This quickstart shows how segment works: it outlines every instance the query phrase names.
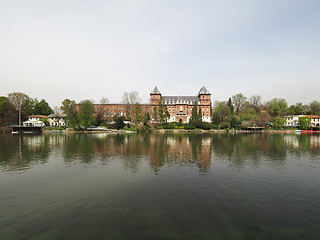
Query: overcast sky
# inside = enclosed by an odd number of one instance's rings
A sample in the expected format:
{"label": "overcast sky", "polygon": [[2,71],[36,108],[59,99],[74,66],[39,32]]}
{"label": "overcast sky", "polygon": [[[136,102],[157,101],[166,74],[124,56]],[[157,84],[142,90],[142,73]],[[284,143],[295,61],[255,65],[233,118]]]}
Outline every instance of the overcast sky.
{"label": "overcast sky", "polygon": [[320,1],[296,0],[238,0],[230,1],[170,0],[146,1],[70,0],[0,0],[0,96],[17,91],[24,92],[33,98],[44,99],[53,107],[60,106],[63,99],[68,98],[78,101],[92,98],[98,103],[103,96],[109,98],[112,103],[121,102],[122,93],[137,90],[144,103],[148,101],[150,92],[156,85],[163,95],[196,95],[203,85],[212,93],[212,100],[223,101],[238,93],[242,93],[246,96],[261,95],[263,102],[278,97],[285,98],[290,105],[299,102],[307,104],[314,100],[320,100]]}

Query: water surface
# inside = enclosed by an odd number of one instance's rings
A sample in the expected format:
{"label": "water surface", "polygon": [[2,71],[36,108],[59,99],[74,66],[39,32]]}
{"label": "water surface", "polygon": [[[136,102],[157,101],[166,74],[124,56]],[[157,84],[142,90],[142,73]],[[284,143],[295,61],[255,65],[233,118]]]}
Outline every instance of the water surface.
{"label": "water surface", "polygon": [[0,137],[0,239],[12,240],[33,239],[69,239],[184,239],[320,239],[320,135],[278,135],[170,134],[128,135],[88,134],[62,135],[18,136],[3,134]]}

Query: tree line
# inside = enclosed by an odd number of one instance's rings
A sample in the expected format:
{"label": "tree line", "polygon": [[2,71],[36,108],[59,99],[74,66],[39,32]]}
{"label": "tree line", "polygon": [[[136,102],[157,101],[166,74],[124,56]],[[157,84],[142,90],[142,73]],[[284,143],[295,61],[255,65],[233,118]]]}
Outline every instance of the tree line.
{"label": "tree line", "polygon": [[53,113],[53,109],[49,105],[44,99],[39,100],[36,98],[31,98],[26,94],[19,92],[12,92],[14,93],[9,93],[6,97],[1,95],[0,100],[0,126],[7,126],[13,124],[21,124],[21,122],[27,120],[27,116],[32,115],[49,115]]}
{"label": "tree line", "polygon": [[[147,126],[151,119],[155,123],[166,124],[170,116],[165,105],[161,101],[153,109],[151,113],[143,111],[140,104],[141,100],[137,91],[125,92],[122,97],[122,103],[126,108],[126,113],[122,116],[116,114],[111,117],[106,117],[102,109],[95,110],[93,105],[95,101],[89,100],[85,100],[79,103],[79,109],[75,108],[76,101],[69,99],[63,100],[61,107],[53,110],[44,99],[31,98],[26,94],[19,92],[10,93],[6,96],[0,96],[0,126],[6,126],[19,123],[19,119],[24,122],[29,115],[49,115],[55,112],[62,112],[66,114],[67,123],[72,127],[87,127],[93,125],[105,125],[111,122],[120,122],[126,120],[136,124],[141,123]],[[320,115],[320,102],[315,100],[308,104],[297,103],[289,106],[285,99],[281,98],[275,98],[267,102],[263,103],[260,95],[254,95],[248,98],[241,93],[231,96],[227,101],[216,101],[213,106],[212,117],[212,127],[202,122],[202,117],[201,108],[198,108],[196,104],[193,108],[189,124],[203,129],[212,128],[231,128],[238,129],[244,126],[266,126],[272,121],[274,128],[280,128],[284,123],[283,115]],[[100,100],[101,104],[109,103],[109,99],[105,97]]]}
{"label": "tree line", "polygon": [[286,115],[320,115],[320,102],[315,100],[309,104],[305,105],[299,102],[289,106],[286,100],[282,98],[275,98],[267,102],[263,103],[260,95],[252,95],[249,99],[241,93],[231,96],[227,101],[216,101],[214,104],[212,118],[212,122],[215,127],[226,128],[231,128],[238,129],[242,126],[267,126],[271,122],[274,128],[281,128],[284,123],[283,117]]}

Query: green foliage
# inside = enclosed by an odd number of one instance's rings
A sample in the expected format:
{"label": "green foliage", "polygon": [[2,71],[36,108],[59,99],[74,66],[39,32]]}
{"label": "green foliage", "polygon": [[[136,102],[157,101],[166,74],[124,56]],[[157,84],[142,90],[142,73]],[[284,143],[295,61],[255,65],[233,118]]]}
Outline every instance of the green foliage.
{"label": "green foliage", "polygon": [[222,129],[226,129],[230,128],[230,123],[228,122],[223,122],[218,126]]}
{"label": "green foliage", "polygon": [[279,98],[274,98],[274,99],[268,102],[267,103],[266,105],[268,113],[273,117],[282,116],[284,116],[286,113],[287,107],[287,103],[285,99]]}
{"label": "green foliage", "polygon": [[80,103],[80,106],[78,114],[78,118],[80,126],[85,128],[86,130],[91,124],[92,126],[95,122],[95,118],[93,116],[93,115],[95,112],[92,102],[89,100],[85,100]]}
{"label": "green foliage", "polygon": [[306,113],[306,106],[301,103],[296,103],[295,105],[291,105],[287,110],[287,114],[290,115],[301,115]]}
{"label": "green foliage", "polygon": [[212,118],[212,123],[218,125],[222,122],[224,121],[228,121],[229,117],[231,116],[231,112],[229,107],[228,106],[226,102],[218,102],[215,107],[214,110]]}
{"label": "green foliage", "polygon": [[35,105],[33,114],[45,115],[49,115],[53,113],[53,110],[52,109],[47,102],[43,99],[42,99],[39,103],[37,99],[35,99],[36,104]]}
{"label": "green foliage", "polygon": [[198,111],[197,119],[198,121],[202,121],[202,111],[201,106]]}
{"label": "green foliage", "polygon": [[230,119],[230,128],[236,129],[240,129],[241,127],[241,122],[240,117],[236,116],[232,116]]}
{"label": "green foliage", "polygon": [[234,111],[234,109],[231,98],[229,97],[227,105],[229,108],[232,115]]}
{"label": "green foliage", "polygon": [[18,115],[16,110],[14,106],[10,103],[6,97],[2,96],[1,98],[0,96],[0,126],[8,126],[8,125],[16,123],[18,119]]}
{"label": "green foliage", "polygon": [[179,119],[178,126],[182,126],[182,119]]}
{"label": "green foliage", "polygon": [[63,112],[63,113],[67,114],[68,111],[70,107],[74,105],[76,102],[73,100],[68,99],[64,99],[62,103],[62,106],[60,108]]}
{"label": "green foliage", "polygon": [[276,129],[282,129],[283,126],[285,122],[285,119],[280,117],[276,117],[273,123],[273,128]]}
{"label": "green foliage", "polygon": [[167,122],[167,120],[170,116],[170,115],[167,110],[167,108],[163,103],[163,101],[159,101],[158,111],[159,121],[162,123]]}
{"label": "green foliage", "polygon": [[237,114],[241,111],[245,103],[247,98],[241,93],[238,94],[233,96],[232,95],[232,100],[234,107],[236,115]]}
{"label": "green foliage", "polygon": [[194,105],[192,109],[191,116],[189,121],[192,122],[193,121],[198,120],[198,115],[197,110],[198,106],[197,108],[197,103],[195,100]]}
{"label": "green foliage", "polygon": [[310,129],[311,118],[307,116],[302,116],[304,117],[299,117],[299,126],[300,130],[306,130]]}
{"label": "green foliage", "polygon": [[115,120],[115,124],[114,124],[116,129],[118,129],[118,130],[123,128],[125,126],[124,119],[125,121],[125,117],[123,116],[119,117],[118,116]]}
{"label": "green foliage", "polygon": [[310,114],[315,115],[320,115],[320,102],[318,101],[314,101],[310,103],[309,106],[309,110]]}
{"label": "green foliage", "polygon": [[48,119],[49,118],[45,117],[41,119],[41,123],[42,121],[45,125],[46,126],[50,125],[49,124]]}

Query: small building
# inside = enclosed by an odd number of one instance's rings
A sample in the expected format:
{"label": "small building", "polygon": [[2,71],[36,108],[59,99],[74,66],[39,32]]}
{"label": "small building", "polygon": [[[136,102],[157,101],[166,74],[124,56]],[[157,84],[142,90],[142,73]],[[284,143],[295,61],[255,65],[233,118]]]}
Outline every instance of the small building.
{"label": "small building", "polygon": [[320,126],[320,116],[316,115],[291,115],[287,116],[284,116],[285,122],[284,127],[299,127],[300,123],[299,122],[299,118],[302,117],[309,117],[311,121],[310,120],[310,125],[311,127],[315,127]]}
{"label": "small building", "polygon": [[66,114],[58,113],[54,114],[52,114],[48,116],[48,120],[50,127],[65,127],[66,125],[66,119],[65,121]]}
{"label": "small building", "polygon": [[28,120],[24,122],[23,121],[23,126],[26,127],[44,127],[45,125],[41,120],[44,118],[48,117],[44,115],[30,115],[32,116],[28,116]]}

